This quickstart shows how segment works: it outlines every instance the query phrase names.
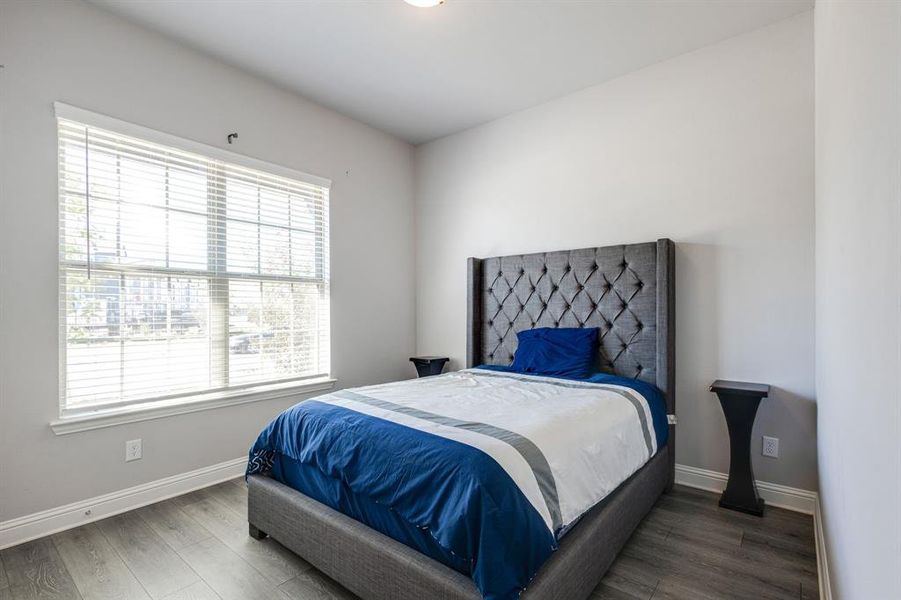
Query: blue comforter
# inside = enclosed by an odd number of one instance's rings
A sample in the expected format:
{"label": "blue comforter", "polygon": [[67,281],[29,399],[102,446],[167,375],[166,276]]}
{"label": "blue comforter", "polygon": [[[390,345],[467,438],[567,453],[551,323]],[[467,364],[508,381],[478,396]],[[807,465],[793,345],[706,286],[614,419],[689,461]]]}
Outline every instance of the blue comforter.
{"label": "blue comforter", "polygon": [[[486,600],[516,600],[557,546],[557,539],[534,508],[503,468],[492,457],[469,445],[313,399],[298,404],[281,413],[261,433],[251,449],[247,474],[267,473],[279,481],[471,577]],[[656,389],[650,386],[636,391],[658,397],[649,399],[656,426],[659,415],[665,425],[654,428],[658,436],[666,436],[665,409]],[[603,382],[633,385],[631,379]]]}

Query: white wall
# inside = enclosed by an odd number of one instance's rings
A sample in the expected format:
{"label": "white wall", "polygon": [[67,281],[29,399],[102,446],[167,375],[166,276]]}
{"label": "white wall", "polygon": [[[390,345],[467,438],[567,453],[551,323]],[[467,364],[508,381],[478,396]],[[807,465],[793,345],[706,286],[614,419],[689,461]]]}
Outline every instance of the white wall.
{"label": "white wall", "polygon": [[820,0],[816,7],[816,296],[817,342],[816,355],[821,502],[834,598],[879,600],[901,598],[901,423],[901,316],[898,309],[901,296],[901,2],[836,2]]}
{"label": "white wall", "polygon": [[[716,378],[762,381],[776,386],[771,398],[762,403],[756,427],[754,468],[759,479],[806,489],[817,488],[813,351],[814,347],[813,59],[812,14],[807,13],[424,146],[417,148],[417,350],[451,355],[459,368],[465,357],[465,258],[653,240],[665,236],[675,240],[677,256],[677,462],[723,472],[728,470],[728,437],[720,407],[706,387]],[[776,461],[758,456],[761,434],[780,437],[782,457]]]}
{"label": "white wall", "polygon": [[[57,415],[57,210],[56,131],[52,102],[57,100],[222,148],[228,132],[239,131],[239,143],[229,149],[271,162],[331,178],[333,372],[343,386],[408,377],[413,373],[407,359],[414,348],[413,221],[413,154],[409,145],[80,2],[0,2],[0,111],[0,389],[0,521],[242,456],[263,424],[291,402],[276,400],[59,437],[47,426]],[[124,464],[124,440],[144,439],[144,460]]]}

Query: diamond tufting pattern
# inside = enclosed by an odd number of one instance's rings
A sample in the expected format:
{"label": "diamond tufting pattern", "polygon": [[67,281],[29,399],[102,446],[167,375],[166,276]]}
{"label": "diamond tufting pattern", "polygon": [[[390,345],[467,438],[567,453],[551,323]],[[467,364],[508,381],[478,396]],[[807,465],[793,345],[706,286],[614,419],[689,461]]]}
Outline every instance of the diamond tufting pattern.
{"label": "diamond tufting pattern", "polygon": [[648,243],[567,251],[487,258],[481,261],[481,292],[480,296],[481,344],[478,349],[483,363],[510,365],[517,346],[517,332],[536,327],[599,327],[599,348],[598,369],[656,384],[656,244]]}

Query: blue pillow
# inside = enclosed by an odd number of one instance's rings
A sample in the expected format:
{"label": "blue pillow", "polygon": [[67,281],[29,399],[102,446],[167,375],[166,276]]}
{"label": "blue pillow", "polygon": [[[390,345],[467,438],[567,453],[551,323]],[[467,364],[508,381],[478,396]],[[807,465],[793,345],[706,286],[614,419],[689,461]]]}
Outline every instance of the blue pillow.
{"label": "blue pillow", "polygon": [[518,372],[538,375],[579,378],[589,377],[594,371],[598,337],[598,328],[537,328],[520,331],[518,335],[518,348],[515,354],[512,366],[513,370]]}

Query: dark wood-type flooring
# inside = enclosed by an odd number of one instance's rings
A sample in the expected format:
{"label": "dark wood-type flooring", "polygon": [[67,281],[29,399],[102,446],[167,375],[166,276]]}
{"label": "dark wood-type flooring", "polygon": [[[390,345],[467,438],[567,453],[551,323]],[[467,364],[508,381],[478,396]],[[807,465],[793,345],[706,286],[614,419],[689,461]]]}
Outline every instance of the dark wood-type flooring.
{"label": "dark wood-type flooring", "polygon": [[[63,599],[102,600],[350,600],[355,597],[270,538],[258,543],[247,535],[246,488],[240,478],[22,545],[0,551],[0,600]],[[763,519],[718,508],[715,494],[677,486],[673,493],[664,495],[631,539],[592,596],[592,600],[816,599],[818,594],[812,517],[769,507]]]}

